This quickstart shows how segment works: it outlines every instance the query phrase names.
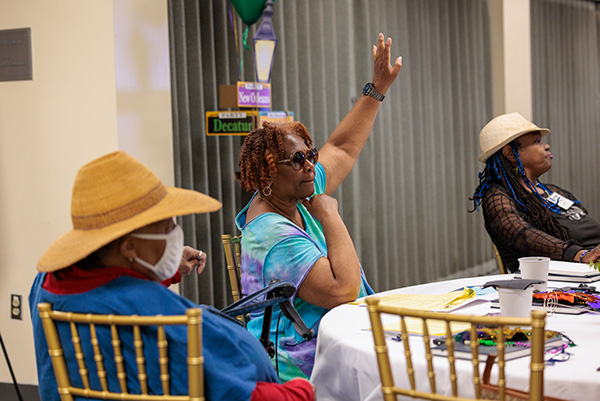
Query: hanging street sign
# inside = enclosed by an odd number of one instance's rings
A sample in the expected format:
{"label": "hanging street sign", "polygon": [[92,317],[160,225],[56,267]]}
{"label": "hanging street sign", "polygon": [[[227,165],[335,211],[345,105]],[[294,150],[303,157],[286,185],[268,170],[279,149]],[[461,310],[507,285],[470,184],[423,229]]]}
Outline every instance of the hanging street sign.
{"label": "hanging street sign", "polygon": [[271,108],[271,88],[270,84],[239,81],[237,83],[238,107]]}
{"label": "hanging street sign", "polygon": [[271,111],[259,110],[259,122],[258,127],[262,126],[262,123],[266,121],[276,123],[286,123],[294,121],[294,111]]}
{"label": "hanging street sign", "polygon": [[205,113],[206,117],[206,135],[210,136],[229,135],[248,135],[255,127],[258,114],[255,110],[241,110],[239,111],[208,111]]}

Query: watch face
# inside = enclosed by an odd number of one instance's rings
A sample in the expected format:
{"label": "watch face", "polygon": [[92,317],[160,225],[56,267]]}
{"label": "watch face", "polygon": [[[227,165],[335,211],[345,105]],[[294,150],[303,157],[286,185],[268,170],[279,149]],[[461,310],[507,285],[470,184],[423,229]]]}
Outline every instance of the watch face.
{"label": "watch face", "polygon": [[384,98],[384,96],[378,92],[376,90],[372,84],[373,83],[367,83],[363,88],[362,93],[366,95],[374,98],[377,100],[382,101]]}

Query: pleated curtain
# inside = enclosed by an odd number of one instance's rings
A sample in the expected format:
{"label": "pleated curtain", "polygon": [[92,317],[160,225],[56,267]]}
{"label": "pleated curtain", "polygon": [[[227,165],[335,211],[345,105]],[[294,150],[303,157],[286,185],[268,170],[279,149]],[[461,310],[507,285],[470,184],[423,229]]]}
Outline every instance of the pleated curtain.
{"label": "pleated curtain", "polygon": [[[477,175],[483,165],[476,160],[479,154],[478,132],[492,117],[492,102],[489,5],[487,0],[411,0],[361,1],[275,0],[273,21],[278,42],[272,76],[272,110],[293,110],[295,119],[305,124],[319,148],[360,95],[363,85],[371,80],[373,71],[371,49],[381,31],[393,39],[392,58],[403,55],[403,66],[398,79],[386,95],[372,133],[350,175],[334,194],[370,284],[378,291],[415,284],[497,271],[492,245],[483,226],[481,212],[469,213],[473,203],[468,200],[478,183]],[[218,110],[219,86],[254,80],[253,53],[243,48],[242,34],[245,27],[227,0],[168,0],[169,14],[176,185],[207,193],[224,203],[220,212],[181,218],[187,242],[209,253],[209,263],[203,275],[184,278],[181,293],[194,301],[221,307],[232,302],[221,240],[222,233],[237,234],[233,219],[250,198],[235,179],[239,149],[244,137],[206,137],[205,112]],[[536,57],[547,57],[537,40],[532,41]],[[249,44],[259,23],[249,27]],[[535,114],[540,116],[545,106],[535,103]],[[597,52],[597,20],[596,12],[596,47],[590,50]]]}
{"label": "pleated curtain", "polygon": [[551,134],[546,137],[554,157],[552,169],[540,180],[554,183],[574,193],[594,218],[600,221],[600,2],[577,0],[533,0],[532,5],[532,53],[533,107],[534,117],[537,124],[551,129]]}

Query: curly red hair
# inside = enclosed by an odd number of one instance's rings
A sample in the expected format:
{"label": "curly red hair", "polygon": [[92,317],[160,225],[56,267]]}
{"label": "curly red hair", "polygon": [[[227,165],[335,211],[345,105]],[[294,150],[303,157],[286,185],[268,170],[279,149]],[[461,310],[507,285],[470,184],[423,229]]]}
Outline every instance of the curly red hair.
{"label": "curly red hair", "polygon": [[240,182],[242,187],[250,192],[263,189],[269,185],[275,178],[277,171],[276,160],[283,160],[287,155],[284,154],[283,138],[287,135],[295,135],[301,137],[310,149],[312,146],[312,139],[305,126],[301,122],[281,123],[276,123],[264,122],[262,126],[253,130],[245,139],[240,151],[238,162],[240,167],[241,178]]}

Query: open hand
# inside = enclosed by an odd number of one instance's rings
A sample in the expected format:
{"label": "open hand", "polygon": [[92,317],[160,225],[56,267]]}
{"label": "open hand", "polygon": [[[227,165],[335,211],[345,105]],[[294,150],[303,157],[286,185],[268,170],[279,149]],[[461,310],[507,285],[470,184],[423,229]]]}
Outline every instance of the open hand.
{"label": "open hand", "polygon": [[374,66],[373,85],[378,92],[385,94],[398,75],[402,66],[402,57],[400,56],[396,59],[393,66],[391,64],[391,49],[392,39],[388,38],[385,42],[383,33],[380,33],[377,45],[374,45],[372,50],[373,54]]}

